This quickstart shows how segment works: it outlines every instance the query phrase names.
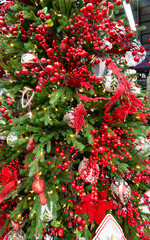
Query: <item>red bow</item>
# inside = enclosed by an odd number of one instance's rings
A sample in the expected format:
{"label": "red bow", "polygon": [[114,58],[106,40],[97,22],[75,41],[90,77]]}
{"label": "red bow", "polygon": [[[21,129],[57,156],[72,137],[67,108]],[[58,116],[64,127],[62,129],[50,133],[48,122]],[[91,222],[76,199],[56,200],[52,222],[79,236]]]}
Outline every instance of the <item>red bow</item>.
{"label": "red bow", "polygon": [[2,183],[4,186],[5,187],[1,190],[0,195],[0,204],[2,203],[5,198],[5,196],[17,187],[18,180],[17,179],[17,173],[15,170],[14,173],[7,167],[3,167],[1,173],[1,177]]}
{"label": "red bow", "polygon": [[106,191],[99,192],[99,197],[97,201],[92,200],[91,198],[91,194],[89,192],[85,198],[80,201],[78,205],[76,205],[76,213],[83,214],[87,212],[88,212],[89,217],[91,225],[94,219],[97,224],[100,224],[102,220],[103,220],[106,215],[106,210],[110,209],[114,209],[115,208],[111,202],[110,201],[106,201],[107,197],[107,195],[108,189],[104,190]]}

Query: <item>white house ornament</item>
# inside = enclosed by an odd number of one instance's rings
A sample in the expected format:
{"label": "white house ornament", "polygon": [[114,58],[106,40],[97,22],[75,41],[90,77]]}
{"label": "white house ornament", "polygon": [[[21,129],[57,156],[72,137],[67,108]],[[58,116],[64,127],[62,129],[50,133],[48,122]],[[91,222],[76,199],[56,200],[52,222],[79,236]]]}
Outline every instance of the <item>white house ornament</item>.
{"label": "white house ornament", "polygon": [[68,110],[64,116],[64,119],[68,119],[67,125],[71,128],[75,127],[74,126],[74,121],[75,115],[74,117],[75,109],[73,108],[72,107],[69,111]]}
{"label": "white house ornament", "polygon": [[23,54],[21,57],[21,64],[26,67],[32,67],[37,61],[37,56],[31,52],[30,52]]}
{"label": "white house ornament", "polygon": [[16,132],[14,132],[10,133],[7,137],[7,144],[12,147],[14,147],[14,142],[15,144],[17,140],[18,138],[18,137]]}
{"label": "white house ornament", "polygon": [[125,204],[130,199],[131,193],[131,189],[127,182],[122,179],[120,180],[115,180],[115,181],[111,183],[110,188],[113,198],[118,201],[122,203],[123,204]]}
{"label": "white house ornament", "polygon": [[89,159],[85,158],[80,162],[78,169],[78,172],[81,178],[86,182],[91,182],[91,184],[94,180],[98,179],[99,175],[99,166],[97,164],[90,166]]}
{"label": "white house ornament", "polygon": [[43,222],[48,222],[52,221],[53,217],[53,203],[51,200],[50,205],[51,203],[51,208],[49,211],[47,204],[43,205],[41,205],[41,213],[40,217]]}
{"label": "white house ornament", "polygon": [[111,214],[107,214],[99,226],[96,231],[96,236],[92,239],[95,240],[127,240],[124,236],[123,230],[122,229],[118,223],[115,219]]}

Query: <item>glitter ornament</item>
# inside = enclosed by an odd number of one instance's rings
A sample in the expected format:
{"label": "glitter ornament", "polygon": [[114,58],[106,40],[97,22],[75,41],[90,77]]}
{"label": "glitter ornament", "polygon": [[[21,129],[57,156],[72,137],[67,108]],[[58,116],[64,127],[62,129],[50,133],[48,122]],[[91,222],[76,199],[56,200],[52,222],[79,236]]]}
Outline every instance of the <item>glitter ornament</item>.
{"label": "glitter ornament", "polygon": [[7,144],[12,147],[14,147],[14,143],[16,143],[17,138],[18,140],[17,133],[15,132],[10,133],[7,137]]}
{"label": "glitter ornament", "polygon": [[21,229],[22,224],[18,223],[20,222],[11,221],[12,225],[12,229],[7,233],[3,240],[25,240],[26,236],[25,234]]}
{"label": "glitter ornament", "polygon": [[67,125],[71,128],[75,127],[74,126],[74,120],[75,116],[74,118],[75,109],[73,108],[71,108],[64,116],[64,120],[67,119],[68,119]]}
{"label": "glitter ornament", "polygon": [[124,204],[128,201],[131,195],[131,189],[127,182],[122,179],[120,180],[115,180],[115,181],[111,183],[110,189],[112,194],[115,200],[116,199],[118,201],[119,201]]}
{"label": "glitter ornament", "polygon": [[111,92],[111,93],[115,92],[116,87],[118,87],[118,82],[117,78],[114,78],[112,74],[112,71],[109,71],[105,78],[107,80],[103,81],[106,83],[104,83],[104,87],[107,92]]}
{"label": "glitter ornament", "polygon": [[[135,150],[139,151],[140,149],[142,154],[143,153],[149,150],[150,152],[150,139],[145,138],[140,136],[138,140],[137,138],[134,143],[135,145]],[[146,155],[149,155],[149,151],[148,154]]]}
{"label": "glitter ornament", "polygon": [[92,162],[92,166],[91,164],[90,166],[89,159],[85,158],[80,162],[78,169],[78,172],[81,178],[86,182],[91,182],[91,183],[96,179],[99,177],[99,166],[96,164],[95,166]]}
{"label": "glitter ornament", "polygon": [[37,57],[34,53],[33,55],[32,52],[30,52],[23,54],[21,57],[21,64],[26,67],[32,67],[37,61]]}
{"label": "glitter ornament", "polygon": [[51,203],[51,208],[49,211],[47,204],[41,206],[41,213],[40,217],[43,222],[47,222],[52,221],[53,217],[52,213],[53,209],[53,203],[51,200],[50,205]]}
{"label": "glitter ornament", "polygon": [[[133,43],[133,47],[132,51],[127,51],[125,55],[125,58],[128,66],[133,67],[131,66],[135,66],[141,63],[145,60],[146,55],[146,51],[145,50],[142,52],[137,51],[138,49],[139,50],[141,46],[141,45],[138,41],[134,40]],[[134,50],[136,50],[137,52],[136,55],[138,58],[139,56],[139,61],[135,61],[135,55],[134,57],[132,53]]]}

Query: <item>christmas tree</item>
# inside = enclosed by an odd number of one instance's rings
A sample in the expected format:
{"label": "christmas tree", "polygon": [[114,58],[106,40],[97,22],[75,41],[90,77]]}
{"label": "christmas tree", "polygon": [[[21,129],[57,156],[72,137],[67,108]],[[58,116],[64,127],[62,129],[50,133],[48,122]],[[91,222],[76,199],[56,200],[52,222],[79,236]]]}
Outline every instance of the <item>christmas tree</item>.
{"label": "christmas tree", "polygon": [[150,170],[149,166],[150,138],[148,131],[147,119],[150,118],[148,97],[142,93],[133,81],[136,75],[131,67],[143,61],[146,56],[146,51],[138,40],[138,25],[134,32],[123,17],[118,17],[119,10],[124,6],[122,0],[58,0],[22,1],[6,1],[1,5],[0,28],[1,71],[0,108],[0,182],[0,229],[1,239],[7,240],[56,239],[77,239],[81,240],[96,239],[119,239],[150,240]]}

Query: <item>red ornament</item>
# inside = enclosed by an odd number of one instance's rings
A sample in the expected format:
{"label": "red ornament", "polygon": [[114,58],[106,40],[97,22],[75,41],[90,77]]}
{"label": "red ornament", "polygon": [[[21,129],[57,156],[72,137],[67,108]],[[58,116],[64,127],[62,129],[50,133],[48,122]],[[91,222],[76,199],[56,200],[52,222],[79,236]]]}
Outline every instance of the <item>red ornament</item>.
{"label": "red ornament", "polygon": [[33,151],[33,150],[35,147],[33,138],[32,138],[30,139],[29,140],[29,141],[27,145],[27,147],[26,147],[29,152]]}
{"label": "red ornament", "polygon": [[47,202],[47,201],[46,197],[44,193],[45,187],[45,182],[42,178],[38,177],[34,180],[34,181],[32,185],[32,190],[37,194],[39,194],[40,200],[41,205],[45,205]]}
{"label": "red ornament", "polygon": [[65,192],[66,191],[66,187],[64,186],[62,186],[61,189],[62,192]]}

